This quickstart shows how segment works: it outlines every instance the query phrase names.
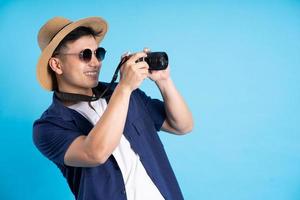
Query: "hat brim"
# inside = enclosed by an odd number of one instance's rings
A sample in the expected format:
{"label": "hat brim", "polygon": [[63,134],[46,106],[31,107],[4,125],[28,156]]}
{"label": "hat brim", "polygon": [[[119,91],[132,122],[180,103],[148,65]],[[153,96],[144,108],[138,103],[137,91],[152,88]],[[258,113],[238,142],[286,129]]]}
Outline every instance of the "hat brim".
{"label": "hat brim", "polygon": [[40,56],[37,65],[37,78],[42,87],[47,90],[52,91],[53,89],[52,79],[50,74],[48,70],[48,63],[54,51],[59,44],[63,39],[65,36],[78,27],[82,26],[91,28],[96,32],[100,32],[100,34],[95,38],[97,43],[99,44],[102,40],[107,32],[108,26],[105,20],[99,17],[90,17],[88,18],[82,19],[71,23],[65,27],[59,32],[58,32],[49,44],[45,47]]}

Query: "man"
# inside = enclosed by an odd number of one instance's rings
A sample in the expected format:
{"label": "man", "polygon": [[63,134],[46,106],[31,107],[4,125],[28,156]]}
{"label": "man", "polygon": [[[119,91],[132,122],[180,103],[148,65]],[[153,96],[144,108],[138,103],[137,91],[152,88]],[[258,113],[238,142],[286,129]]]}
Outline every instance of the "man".
{"label": "man", "polygon": [[[121,77],[119,83],[114,85],[103,97],[99,98],[108,85],[104,83],[98,83],[98,77],[106,51],[99,44],[107,32],[107,24],[101,17],[90,17],[73,22],[61,17],[55,17],[47,22],[40,30],[38,36],[38,42],[42,52],[37,65],[37,78],[42,87],[50,91],[54,91],[53,103],[33,125],[33,139],[36,146],[43,154],[57,165],[67,180],[68,184],[76,199],[106,199],[133,199],[137,200],[170,199],[183,199],[178,183],[170,165],[162,144],[156,132],[162,130],[179,135],[190,132],[193,126],[192,115],[170,78],[169,66],[166,70],[149,72],[147,62],[135,62],[141,58],[146,57],[146,50],[128,56],[128,60],[121,66]],[[145,78],[149,78],[155,82],[161,92],[164,102],[148,97],[138,88]]]}

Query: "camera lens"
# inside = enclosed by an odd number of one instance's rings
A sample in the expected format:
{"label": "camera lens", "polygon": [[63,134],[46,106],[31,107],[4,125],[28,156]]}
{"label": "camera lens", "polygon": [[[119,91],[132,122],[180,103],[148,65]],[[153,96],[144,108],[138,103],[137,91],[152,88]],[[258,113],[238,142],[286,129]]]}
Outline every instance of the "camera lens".
{"label": "camera lens", "polygon": [[145,59],[149,66],[149,70],[163,70],[167,68],[168,64],[168,57],[166,53],[164,52],[150,52],[152,53],[148,53],[146,58]]}

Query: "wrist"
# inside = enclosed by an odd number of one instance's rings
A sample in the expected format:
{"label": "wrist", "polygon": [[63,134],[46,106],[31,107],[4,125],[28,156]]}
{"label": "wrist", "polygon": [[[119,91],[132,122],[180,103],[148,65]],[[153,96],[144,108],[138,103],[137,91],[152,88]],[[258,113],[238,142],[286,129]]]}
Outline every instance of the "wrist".
{"label": "wrist", "polygon": [[155,81],[155,84],[160,88],[162,88],[168,85],[172,84],[172,80],[171,77],[168,77],[168,78]]}
{"label": "wrist", "polygon": [[129,87],[131,86],[128,86],[122,82],[119,82],[119,84],[117,86],[118,89],[124,93],[130,95],[132,92],[133,90]]}

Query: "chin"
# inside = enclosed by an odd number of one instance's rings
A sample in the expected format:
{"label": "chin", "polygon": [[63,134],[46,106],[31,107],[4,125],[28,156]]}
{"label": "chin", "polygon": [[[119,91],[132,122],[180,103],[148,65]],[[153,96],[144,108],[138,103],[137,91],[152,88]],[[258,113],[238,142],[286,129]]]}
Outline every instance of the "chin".
{"label": "chin", "polygon": [[96,87],[98,84],[98,80],[96,81],[92,84],[92,88]]}
{"label": "chin", "polygon": [[86,88],[93,88],[97,86],[98,84],[98,79],[94,78],[96,79],[86,79],[83,83],[82,81],[82,86]]}

